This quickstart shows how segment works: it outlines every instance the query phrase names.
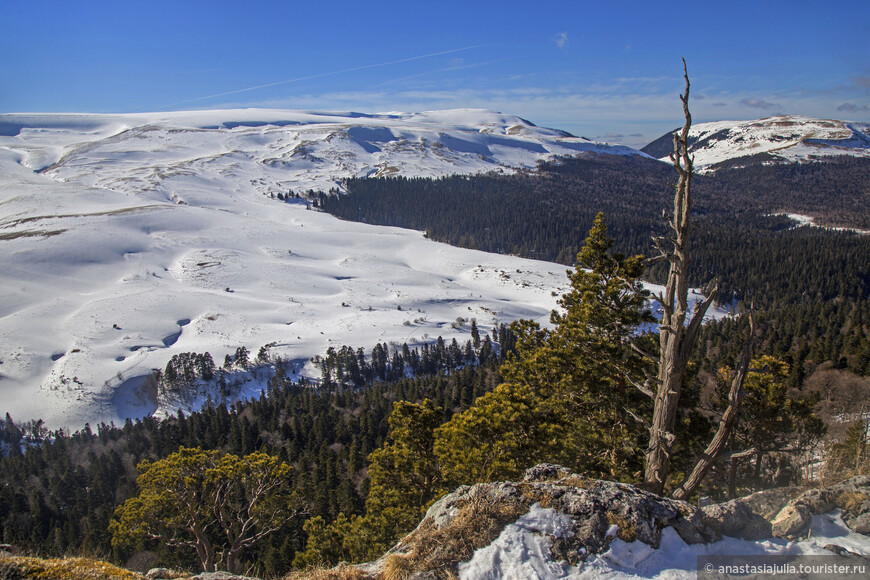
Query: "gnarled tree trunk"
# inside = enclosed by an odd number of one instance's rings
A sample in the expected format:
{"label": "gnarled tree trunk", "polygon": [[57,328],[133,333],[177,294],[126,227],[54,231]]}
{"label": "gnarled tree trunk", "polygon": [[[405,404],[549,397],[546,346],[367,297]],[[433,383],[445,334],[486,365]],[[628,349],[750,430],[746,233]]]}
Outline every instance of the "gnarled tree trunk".
{"label": "gnarled tree trunk", "polygon": [[729,393],[728,406],[721,419],[716,433],[692,471],[683,483],[676,489],[672,495],[675,499],[686,500],[698,487],[726,445],[730,436],[737,418],[742,398],[742,387],[749,369],[752,356],[752,342],[755,329],[754,321],[750,313],[750,337],[745,343],[735,376],[733,377]]}
{"label": "gnarled tree trunk", "polygon": [[649,490],[660,494],[664,489],[670,467],[670,453],[675,440],[674,430],[680,395],[690,354],[696,341],[701,322],[715,295],[716,289],[714,284],[705,291],[706,298],[697,304],[688,324],[688,283],[691,198],[691,184],[693,173],[693,160],[688,153],[688,135],[691,124],[691,116],[688,106],[690,85],[684,59],[685,94],[680,96],[685,116],[685,124],[681,131],[674,134],[674,152],[669,156],[680,177],[675,187],[674,210],[669,222],[672,232],[669,237],[654,240],[659,253],[652,261],[666,260],[671,264],[665,290],[657,296],[663,312],[660,328],[660,349],[657,382],[649,445],[646,452],[645,485]]}

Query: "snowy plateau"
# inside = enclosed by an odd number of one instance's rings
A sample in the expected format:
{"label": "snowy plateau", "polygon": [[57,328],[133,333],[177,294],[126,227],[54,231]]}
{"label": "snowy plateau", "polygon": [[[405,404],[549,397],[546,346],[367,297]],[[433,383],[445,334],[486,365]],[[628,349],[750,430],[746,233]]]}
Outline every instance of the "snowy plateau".
{"label": "snowy plateau", "polygon": [[[266,110],[232,110],[121,115],[61,114],[0,114],[0,410],[18,421],[41,418],[49,428],[77,429],[85,425],[174,412],[146,396],[140,387],[151,370],[162,368],[175,353],[210,352],[218,365],[241,345],[253,353],[272,343],[271,354],[293,361],[300,374],[318,376],[309,358],[344,344],[369,350],[377,343],[418,345],[438,338],[468,340],[469,327],[453,324],[459,318],[476,319],[482,330],[522,317],[545,322],[567,282],[564,266],[449,247],[426,239],[421,232],[346,222],[307,208],[304,199],[283,203],[272,195],[338,188],[350,176],[435,176],[535,168],[538,160],[587,152],[644,155],[630,148],[596,143],[559,131],[541,128],[519,118],[481,110],[372,115]],[[265,384],[253,380],[240,396],[257,396]]]}
{"label": "snowy plateau", "polygon": [[[723,121],[695,124],[690,130],[689,137],[696,170],[703,173],[718,164],[736,159],[767,153],[772,161],[789,162],[800,162],[844,155],[870,158],[870,124],[812,118],[800,116],[775,116],[767,118],[749,121]],[[664,161],[668,160],[667,153],[673,150],[670,133],[643,149]],[[651,150],[654,144],[659,145]]]}

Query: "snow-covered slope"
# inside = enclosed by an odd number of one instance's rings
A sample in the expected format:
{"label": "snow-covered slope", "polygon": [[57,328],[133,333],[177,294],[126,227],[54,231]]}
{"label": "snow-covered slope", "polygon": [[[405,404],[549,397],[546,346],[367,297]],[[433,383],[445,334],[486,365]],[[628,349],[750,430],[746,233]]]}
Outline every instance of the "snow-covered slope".
{"label": "snow-covered slope", "polygon": [[[794,162],[842,155],[870,157],[870,124],[818,119],[799,116],[777,116],[751,121],[720,121],[693,125],[689,133],[691,151],[695,157],[695,168],[702,171],[720,163],[761,154],[767,154],[762,161]],[[667,134],[642,149],[650,155],[666,161],[673,148],[672,134]]]}
{"label": "snow-covered slope", "polygon": [[314,189],[325,191],[338,186],[343,178],[398,174],[406,176],[434,176],[534,168],[539,160],[585,152],[643,155],[632,148],[591,142],[557,130],[540,128],[520,118],[484,110],[465,109],[407,114],[327,113],[252,109],[242,110],[159,113],[132,115],[0,115],[0,135],[7,136],[2,145],[20,151],[22,164],[55,177],[119,191],[157,190],[154,195],[171,196],[176,179],[193,174],[218,178],[239,177],[241,170],[253,175],[257,191],[269,193]]}
{"label": "snow-covered slope", "polygon": [[637,154],[634,150],[591,143],[505,115],[473,110],[374,115],[245,110],[131,115],[0,115],[0,412],[10,412],[16,421],[42,417],[50,427],[81,427],[85,422],[118,421],[155,412],[155,402],[137,397],[136,387],[151,368],[162,368],[174,353],[209,351],[218,363],[240,345],[255,353],[263,344],[276,343],[271,352],[302,364],[334,344],[370,348],[379,342],[418,343],[441,336],[467,339],[468,328],[451,328],[457,317],[476,318],[482,330],[521,316],[545,320],[565,279],[564,266],[453,248],[424,239],[423,233],[344,222],[306,208],[305,202],[283,203],[269,195],[335,187],[343,177],[386,174],[437,175],[532,167],[542,158],[585,151]]}

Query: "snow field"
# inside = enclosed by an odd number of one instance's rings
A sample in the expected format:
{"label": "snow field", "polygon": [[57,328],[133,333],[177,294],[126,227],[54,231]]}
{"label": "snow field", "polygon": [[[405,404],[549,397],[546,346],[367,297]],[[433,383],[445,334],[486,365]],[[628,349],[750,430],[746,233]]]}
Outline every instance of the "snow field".
{"label": "snow field", "polygon": [[[477,319],[482,330],[523,316],[545,321],[556,301],[552,293],[566,283],[563,266],[453,248],[427,240],[418,232],[348,223],[305,208],[304,203],[283,203],[266,194],[335,185],[341,177],[367,172],[350,166],[349,148],[357,147],[369,168],[371,159],[361,145],[335,127],[336,117],[301,113],[290,123],[258,126],[263,110],[143,116],[0,116],[0,128],[13,122],[33,126],[1,131],[0,144],[0,266],[5,274],[0,282],[0,387],[4,410],[20,421],[42,417],[50,428],[79,428],[84,424],[173,411],[156,409],[138,390],[144,376],[179,352],[210,352],[218,364],[241,345],[253,353],[266,343],[276,343],[271,354],[300,362],[344,344],[369,349],[378,342],[419,344],[440,336],[468,340],[469,326],[453,328],[456,318]],[[473,153],[465,166],[452,164],[448,148],[441,146],[434,158],[441,173],[478,170],[492,163]],[[423,131],[484,136],[478,128],[457,129],[440,125],[445,119],[422,116]],[[309,155],[298,168],[292,155],[299,150],[301,126],[315,134],[305,146],[323,156],[320,161]],[[388,138],[410,128],[360,129],[355,138]],[[564,139],[555,131],[531,129],[533,137]],[[340,117],[344,129],[367,117]],[[279,167],[264,162],[267,156],[285,160]],[[413,147],[403,168],[421,155]],[[424,175],[433,169],[425,164],[414,169]],[[483,113],[459,112],[470,121]],[[343,144],[335,151],[322,151],[335,143]],[[487,122],[501,116],[485,113]],[[310,365],[303,373],[318,374]]]}
{"label": "snow field", "polygon": [[[78,429],[85,424],[175,412],[143,399],[136,387],[152,369],[162,369],[173,355],[184,352],[209,352],[218,365],[241,345],[254,354],[265,344],[276,343],[271,355],[300,362],[344,344],[369,350],[377,343],[418,345],[438,338],[468,340],[470,327],[453,324],[458,318],[475,319],[483,333],[499,323],[527,317],[545,324],[568,282],[564,266],[449,247],[426,239],[420,232],[345,222],[307,208],[305,200],[279,201],[276,194],[340,188],[342,178],[394,171],[407,176],[432,176],[534,167],[540,159],[586,151],[628,155],[641,154],[629,148],[599,144],[533,125],[517,117],[477,109],[407,114],[319,113],[254,109],[125,115],[0,115],[0,370],[0,401],[16,421],[43,418],[48,427]],[[249,395],[256,395],[263,383],[252,380]],[[310,376],[320,374],[309,363],[301,372]]]}

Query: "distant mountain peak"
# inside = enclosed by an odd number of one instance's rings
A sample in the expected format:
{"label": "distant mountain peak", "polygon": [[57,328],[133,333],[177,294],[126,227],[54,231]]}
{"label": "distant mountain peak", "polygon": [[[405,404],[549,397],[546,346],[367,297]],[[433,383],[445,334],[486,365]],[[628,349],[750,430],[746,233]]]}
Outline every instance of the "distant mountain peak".
{"label": "distant mountain peak", "polygon": [[[762,163],[785,163],[810,161],[845,155],[849,156],[870,157],[870,124],[792,115],[780,115],[753,120],[743,121],[722,121],[694,124],[689,133],[690,149],[694,156],[696,169],[702,172],[714,170],[723,164],[732,165],[745,160],[747,164]],[[672,133],[668,133],[640,150],[666,162],[673,146]]]}

